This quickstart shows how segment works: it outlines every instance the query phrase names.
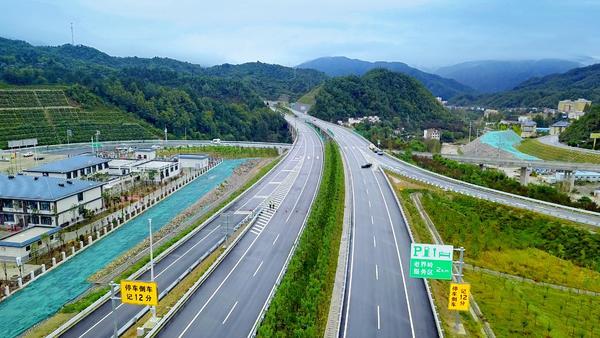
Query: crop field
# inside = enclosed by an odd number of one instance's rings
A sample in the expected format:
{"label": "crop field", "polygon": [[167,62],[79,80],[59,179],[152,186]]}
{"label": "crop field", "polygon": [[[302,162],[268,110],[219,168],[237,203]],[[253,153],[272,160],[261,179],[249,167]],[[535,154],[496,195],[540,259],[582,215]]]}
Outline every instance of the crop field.
{"label": "crop field", "polygon": [[23,108],[40,107],[38,108],[47,107],[60,107],[69,106],[69,103],[63,91],[61,90],[13,90],[7,89],[5,90],[0,90],[0,108]]}
{"label": "crop field", "polygon": [[544,144],[534,139],[527,139],[517,146],[517,149],[522,152],[539,158],[545,160],[572,162],[595,163],[600,165],[600,155],[598,155],[580,152],[552,146]]}

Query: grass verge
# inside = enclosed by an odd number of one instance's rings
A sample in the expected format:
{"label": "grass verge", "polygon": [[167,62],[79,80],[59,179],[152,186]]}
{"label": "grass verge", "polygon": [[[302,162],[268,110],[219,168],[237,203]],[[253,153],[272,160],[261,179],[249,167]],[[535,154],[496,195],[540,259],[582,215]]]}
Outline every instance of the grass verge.
{"label": "grass verge", "polygon": [[600,155],[592,154],[553,146],[545,144],[535,139],[525,139],[516,147],[519,151],[536,157],[545,160],[555,161],[574,162],[591,163],[600,164]]}
{"label": "grass verge", "polygon": [[178,154],[196,154],[198,153],[207,154],[213,157],[218,157],[231,159],[244,158],[273,157],[278,156],[278,150],[274,147],[243,147],[237,146],[215,145],[207,145],[205,146],[199,146],[183,148],[169,148],[158,151],[158,154],[162,156],[170,156]]}
{"label": "grass verge", "polygon": [[344,208],[344,176],[342,160],[337,145],[332,142],[326,142],[323,176],[320,185],[319,190],[295,253],[291,260],[286,273],[272,301],[258,332],[258,337],[322,337],[325,330],[337,264],[339,246],[342,231]]}

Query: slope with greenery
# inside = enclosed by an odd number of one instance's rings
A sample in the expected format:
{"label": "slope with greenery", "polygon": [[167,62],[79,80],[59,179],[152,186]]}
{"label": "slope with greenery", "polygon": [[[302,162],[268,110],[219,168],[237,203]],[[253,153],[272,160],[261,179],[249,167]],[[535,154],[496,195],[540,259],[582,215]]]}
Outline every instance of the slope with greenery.
{"label": "slope with greenery", "polygon": [[452,79],[471,87],[480,92],[485,93],[491,93],[509,90],[525,81],[535,77],[540,77],[552,74],[564,73],[569,70],[582,66],[582,64],[573,61],[556,59],[543,59],[539,60],[520,60],[508,61],[494,60],[472,61],[439,68],[435,73],[441,76]]}
{"label": "slope with greenery", "polygon": [[158,58],[149,59],[112,57],[90,47],[66,45],[57,47],[35,47],[24,42],[0,38],[0,81],[12,85],[41,85],[56,84],[70,86],[66,93],[85,108],[116,108],[133,113],[161,129],[165,127],[176,136],[186,135],[196,138],[209,138],[218,137],[226,139],[272,141],[289,141],[289,134],[283,118],[266,108],[261,97],[275,98],[282,94],[298,97],[325,78],[324,74],[307,70],[297,70],[280,66],[254,63],[237,66],[229,65],[209,68],[170,59]]}
{"label": "slope with greenery", "polygon": [[375,69],[360,77],[352,76],[330,79],[324,83],[316,96],[316,102],[311,110],[311,114],[322,119],[330,121],[345,120],[350,117],[361,117],[371,115],[377,115],[383,120],[391,121],[396,129],[401,126],[407,130],[414,131],[420,131],[425,128],[439,127],[445,130],[460,131],[464,129],[464,123],[452,115],[417,81],[405,75],[382,69]]}
{"label": "slope with greenery", "polygon": [[270,305],[258,332],[258,337],[323,337],[327,319],[337,264],[344,210],[344,171],[341,157],[338,147],[332,142],[327,142],[325,152],[323,174],[318,193],[296,250],[291,260],[286,273]]}
{"label": "slope with greenery", "polygon": [[590,163],[595,163],[600,165],[600,153],[598,154],[589,153],[576,150],[572,150],[560,147],[545,144],[536,139],[524,139],[520,144],[516,146],[517,150],[544,160],[555,161]]}
{"label": "slope with greenery", "polygon": [[381,68],[404,74],[413,77],[419,81],[436,96],[439,96],[448,99],[461,94],[472,93],[473,89],[454,80],[445,78],[434,74],[427,73],[401,62],[371,62],[343,57],[323,57],[303,63],[297,66],[299,68],[306,68],[318,70],[332,76],[345,76],[352,75],[361,76],[373,69]]}
{"label": "slope with greenery", "polygon": [[[560,141],[572,146],[577,146],[587,148],[592,148],[593,144],[593,140],[589,138],[591,133],[600,133],[600,105],[593,105],[587,113],[578,120],[572,122],[570,126],[559,136]],[[596,148],[600,148],[600,141],[596,140]]]}
{"label": "slope with greenery", "polygon": [[450,100],[451,104],[467,106],[468,105],[476,105],[499,108],[508,107],[543,107],[556,108],[560,100],[584,98],[596,102],[600,102],[600,64],[573,69],[563,74],[555,74],[529,80],[516,87],[512,90],[495,94],[491,94],[478,96],[474,95],[464,95],[456,97]]}

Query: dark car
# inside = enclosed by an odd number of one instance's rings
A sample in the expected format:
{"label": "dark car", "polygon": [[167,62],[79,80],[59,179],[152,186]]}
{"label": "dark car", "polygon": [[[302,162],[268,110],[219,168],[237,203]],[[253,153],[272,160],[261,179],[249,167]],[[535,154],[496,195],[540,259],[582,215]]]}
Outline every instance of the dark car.
{"label": "dark car", "polygon": [[361,164],[361,168],[370,168],[372,165],[372,163],[366,163],[362,165]]}

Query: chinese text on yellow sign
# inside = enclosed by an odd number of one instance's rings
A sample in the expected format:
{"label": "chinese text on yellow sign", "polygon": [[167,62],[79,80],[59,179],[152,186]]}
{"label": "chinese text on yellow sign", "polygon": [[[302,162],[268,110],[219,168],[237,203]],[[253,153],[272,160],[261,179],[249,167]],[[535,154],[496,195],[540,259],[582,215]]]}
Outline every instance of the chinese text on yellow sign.
{"label": "chinese text on yellow sign", "polygon": [[149,282],[133,281],[121,280],[121,295],[122,303],[125,303],[139,305],[143,305],[158,306],[158,297],[157,284],[154,282]]}
{"label": "chinese text on yellow sign", "polygon": [[470,288],[470,284],[462,283],[463,284],[454,283],[450,283],[450,290],[448,308],[450,310],[464,311],[468,311],[469,307]]}

